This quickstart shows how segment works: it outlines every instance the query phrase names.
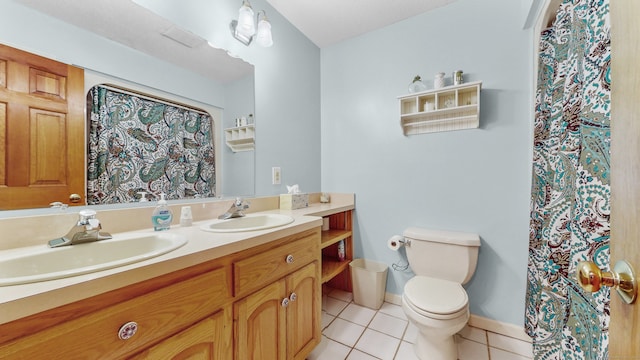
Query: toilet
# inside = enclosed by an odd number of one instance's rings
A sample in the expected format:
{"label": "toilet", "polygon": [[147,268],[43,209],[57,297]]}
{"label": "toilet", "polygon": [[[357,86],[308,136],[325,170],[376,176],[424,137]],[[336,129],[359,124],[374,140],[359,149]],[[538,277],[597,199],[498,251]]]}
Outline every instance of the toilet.
{"label": "toilet", "polygon": [[468,282],[475,272],[480,242],[478,234],[421,229],[416,227],[404,230],[405,248],[410,267],[415,274],[405,285],[402,297],[402,307],[410,322],[414,324],[419,330],[414,346],[415,353],[422,360],[457,360],[457,351],[454,335],[464,328],[469,318],[468,296],[462,285]]}

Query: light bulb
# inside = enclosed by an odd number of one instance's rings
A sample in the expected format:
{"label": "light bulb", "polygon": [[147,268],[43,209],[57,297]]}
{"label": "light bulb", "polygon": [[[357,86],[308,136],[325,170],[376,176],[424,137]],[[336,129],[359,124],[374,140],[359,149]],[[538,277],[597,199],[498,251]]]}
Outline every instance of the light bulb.
{"label": "light bulb", "polygon": [[260,46],[265,47],[269,47],[273,45],[273,42],[271,30],[271,25],[269,21],[268,21],[263,11],[259,15],[259,19],[257,33],[257,37],[256,41]]}
{"label": "light bulb", "polygon": [[254,13],[252,8],[248,1],[244,1],[243,4],[239,10],[238,21],[236,31],[243,36],[247,38],[251,38],[255,33]]}

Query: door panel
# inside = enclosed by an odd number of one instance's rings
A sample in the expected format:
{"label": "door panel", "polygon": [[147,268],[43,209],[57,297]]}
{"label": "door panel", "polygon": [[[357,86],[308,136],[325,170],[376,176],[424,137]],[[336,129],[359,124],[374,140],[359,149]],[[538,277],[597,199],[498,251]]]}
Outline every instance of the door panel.
{"label": "door panel", "polygon": [[[611,74],[612,78],[611,137],[611,266],[621,259],[627,260],[635,270],[637,276],[640,269],[640,129],[640,62],[640,24],[637,20],[640,16],[640,1],[627,1],[611,0],[610,4],[611,26],[612,64]],[[640,359],[640,309],[636,302],[631,305],[624,304],[615,291],[611,291],[611,314],[609,356],[610,360],[625,359]]]}
{"label": "door panel", "polygon": [[295,293],[295,300],[290,302],[289,308],[287,310],[287,338],[288,342],[287,347],[289,355],[287,359],[304,359],[306,354],[310,352],[319,342],[320,338],[321,298],[321,288],[319,282],[319,266],[314,262],[290,275],[287,279],[287,287],[288,295],[291,300],[291,295]]}
{"label": "door panel", "polygon": [[84,73],[81,69],[6,46],[0,45],[0,159],[0,210],[40,207],[47,207],[51,202],[59,201],[67,204],[70,194],[75,193],[84,197],[86,167],[84,163],[85,142],[84,127]]}
{"label": "door panel", "polygon": [[258,291],[235,303],[234,308],[234,315],[236,330],[236,359],[259,360],[270,360],[285,359],[286,353],[286,309],[281,304],[285,294],[285,283],[282,279]]}

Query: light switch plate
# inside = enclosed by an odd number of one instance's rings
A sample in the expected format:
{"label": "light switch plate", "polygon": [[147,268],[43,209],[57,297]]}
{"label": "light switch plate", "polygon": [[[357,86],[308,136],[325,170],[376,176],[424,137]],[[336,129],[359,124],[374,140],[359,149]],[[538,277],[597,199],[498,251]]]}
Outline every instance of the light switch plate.
{"label": "light switch plate", "polygon": [[272,184],[275,185],[281,184],[281,171],[280,167],[272,167]]}

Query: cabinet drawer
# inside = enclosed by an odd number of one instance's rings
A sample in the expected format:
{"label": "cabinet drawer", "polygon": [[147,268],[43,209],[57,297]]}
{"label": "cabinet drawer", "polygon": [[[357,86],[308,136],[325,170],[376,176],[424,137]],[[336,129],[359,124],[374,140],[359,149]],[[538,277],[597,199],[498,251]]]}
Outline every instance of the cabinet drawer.
{"label": "cabinet drawer", "polygon": [[[117,304],[28,336],[10,342],[0,347],[4,359],[77,359],[120,358],[144,348],[185,328],[221,308],[230,298],[227,272],[227,268],[220,268]],[[137,333],[127,340],[121,340],[118,336],[119,329],[128,322],[137,322]]]}
{"label": "cabinet drawer", "polygon": [[237,261],[233,262],[234,272],[234,295],[239,296],[262,287],[320,258],[320,251],[319,247],[320,239],[319,231],[312,234],[265,251],[253,256]]}

